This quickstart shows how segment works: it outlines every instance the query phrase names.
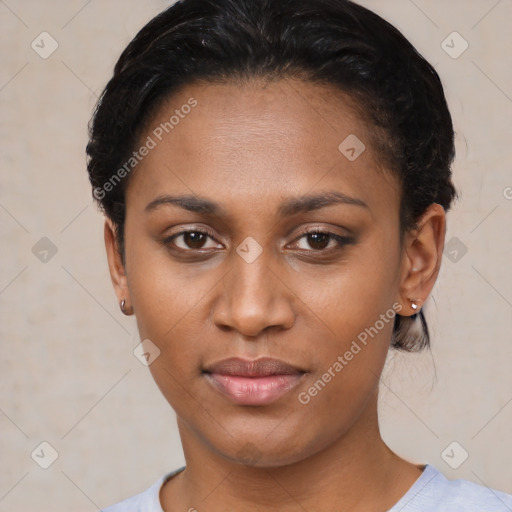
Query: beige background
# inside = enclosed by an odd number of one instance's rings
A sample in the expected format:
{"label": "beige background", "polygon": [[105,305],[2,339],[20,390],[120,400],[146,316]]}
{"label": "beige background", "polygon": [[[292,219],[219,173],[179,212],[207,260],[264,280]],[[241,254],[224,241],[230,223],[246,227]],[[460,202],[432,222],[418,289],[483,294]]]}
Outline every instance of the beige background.
{"label": "beige background", "polygon": [[[1,47],[0,87],[1,120],[0,229],[3,243],[0,276],[1,389],[0,394],[0,512],[45,510],[60,511],[95,511],[146,488],[164,473],[184,464],[173,412],[153,382],[148,370],[131,354],[138,341],[134,319],[121,316],[111,287],[102,242],[102,219],[92,203],[85,167],[86,126],[96,99],[110,75],[117,56],[142,25],[166,5],[165,1],[107,0],[10,0],[0,1]],[[398,26],[436,67],[443,79],[456,126],[458,155],[454,177],[462,198],[449,216],[447,240],[452,254],[445,254],[442,272],[427,314],[434,337],[432,353],[392,356],[383,378],[381,401],[382,434],[393,450],[412,461],[433,463],[450,478],[464,478],[512,493],[512,371],[512,274],[510,267],[512,252],[512,145],[510,140],[512,115],[511,0],[487,0],[366,0],[360,1]],[[30,45],[42,31],[48,31],[60,46],[48,59],[42,59]],[[457,60],[446,54],[440,43],[457,30],[470,46]],[[43,440],[53,445],[59,456],[45,471],[30,456]],[[33,253],[34,245],[47,236],[59,251],[44,263]],[[457,470],[447,464],[461,457],[461,448],[442,452],[455,440],[470,456]],[[44,448],[37,449],[33,458],[49,460]]]}

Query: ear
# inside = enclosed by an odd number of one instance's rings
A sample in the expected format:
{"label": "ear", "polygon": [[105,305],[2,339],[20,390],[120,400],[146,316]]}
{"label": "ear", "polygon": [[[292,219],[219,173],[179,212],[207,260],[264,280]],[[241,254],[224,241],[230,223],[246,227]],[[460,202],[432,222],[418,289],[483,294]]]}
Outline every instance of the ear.
{"label": "ear", "polygon": [[126,272],[118,246],[115,227],[110,220],[106,219],[104,227],[104,238],[110,274],[111,278],[117,298],[123,312],[128,315],[133,314],[133,310],[131,306],[131,301],[129,292]]}
{"label": "ear", "polygon": [[[446,219],[444,207],[436,203],[432,203],[419,220],[415,229],[411,230],[404,235],[404,241],[399,302],[403,305],[400,315],[407,316],[418,313],[423,304],[427,299],[432,290],[438,276],[441,264],[446,230]],[[419,308],[413,309],[411,300],[415,302]]]}

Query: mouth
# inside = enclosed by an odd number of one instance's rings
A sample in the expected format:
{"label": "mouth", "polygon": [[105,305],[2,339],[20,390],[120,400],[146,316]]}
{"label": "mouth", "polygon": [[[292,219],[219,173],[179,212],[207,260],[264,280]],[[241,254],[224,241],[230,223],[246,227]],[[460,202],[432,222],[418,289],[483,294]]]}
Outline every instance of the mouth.
{"label": "mouth", "polygon": [[299,384],[306,371],[280,360],[271,358],[262,358],[254,360],[247,360],[239,358],[229,358],[207,367],[203,371],[204,376],[214,389],[238,405],[267,405],[277,400],[286,394]]}

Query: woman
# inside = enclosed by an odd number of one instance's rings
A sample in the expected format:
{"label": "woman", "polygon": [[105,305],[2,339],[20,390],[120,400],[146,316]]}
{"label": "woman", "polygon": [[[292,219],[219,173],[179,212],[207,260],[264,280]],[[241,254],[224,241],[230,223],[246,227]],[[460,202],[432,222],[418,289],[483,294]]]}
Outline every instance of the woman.
{"label": "woman", "polygon": [[105,240],[112,281],[123,313],[135,314],[142,342],[141,351],[160,390],[175,411],[187,466],[163,476],[147,491],[111,507],[107,511],[246,511],[267,510],[396,511],[512,510],[512,496],[465,481],[448,481],[434,466],[413,464],[392,452],[380,437],[377,413],[378,384],[389,348],[415,352],[429,346],[429,335],[422,309],[438,277],[445,236],[446,216],[455,195],[450,169],[454,157],[453,126],[438,75],[395,28],[365,8],[345,0],[182,0],[149,22],[122,53],[91,122],[88,169],[95,197],[106,215]]}

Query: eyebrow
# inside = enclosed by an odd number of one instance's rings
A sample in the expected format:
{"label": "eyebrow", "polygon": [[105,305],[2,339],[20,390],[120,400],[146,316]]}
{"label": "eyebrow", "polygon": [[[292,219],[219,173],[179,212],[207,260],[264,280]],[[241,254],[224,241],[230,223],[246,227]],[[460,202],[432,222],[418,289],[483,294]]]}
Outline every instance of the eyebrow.
{"label": "eyebrow", "polygon": [[[278,215],[285,217],[317,210],[329,206],[339,204],[358,206],[369,209],[368,205],[360,199],[335,191],[313,195],[311,194],[289,199],[280,205],[278,209]],[[163,205],[175,205],[189,211],[200,214],[224,217],[228,216],[226,210],[219,204],[207,199],[191,195],[180,196],[162,195],[150,202],[145,208],[145,212],[150,212],[158,208]]]}
{"label": "eyebrow", "polygon": [[312,211],[332,205],[341,204],[357,206],[369,209],[368,205],[360,199],[335,191],[313,195],[307,195],[296,198],[289,199],[279,207],[278,212],[281,216],[289,216],[301,213]]}

